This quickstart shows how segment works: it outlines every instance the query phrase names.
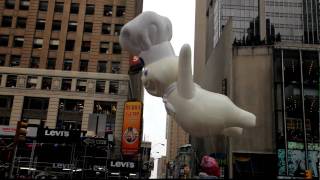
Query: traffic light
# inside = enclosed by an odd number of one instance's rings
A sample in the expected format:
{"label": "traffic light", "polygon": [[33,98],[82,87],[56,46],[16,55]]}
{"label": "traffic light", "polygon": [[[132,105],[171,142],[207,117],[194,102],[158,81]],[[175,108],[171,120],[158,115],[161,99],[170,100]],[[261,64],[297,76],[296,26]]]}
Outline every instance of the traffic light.
{"label": "traffic light", "polygon": [[22,121],[18,121],[16,131],[15,141],[18,142],[24,142],[26,139],[27,130],[28,122],[27,120],[20,120]]}

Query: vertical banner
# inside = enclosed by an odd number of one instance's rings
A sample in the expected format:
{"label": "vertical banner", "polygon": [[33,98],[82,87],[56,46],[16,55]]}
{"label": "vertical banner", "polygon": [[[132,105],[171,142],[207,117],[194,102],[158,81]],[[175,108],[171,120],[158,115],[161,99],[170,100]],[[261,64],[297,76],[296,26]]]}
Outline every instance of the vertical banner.
{"label": "vertical banner", "polygon": [[142,123],[142,102],[138,101],[129,101],[125,103],[124,110],[124,117],[122,133],[122,154],[125,155],[134,155],[138,153],[140,146],[141,133]]}

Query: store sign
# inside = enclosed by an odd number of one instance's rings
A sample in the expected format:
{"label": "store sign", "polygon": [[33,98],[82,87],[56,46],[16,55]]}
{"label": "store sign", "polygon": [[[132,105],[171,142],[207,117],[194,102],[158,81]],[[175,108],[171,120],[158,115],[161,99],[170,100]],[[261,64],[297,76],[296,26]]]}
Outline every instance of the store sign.
{"label": "store sign", "polygon": [[45,130],[45,136],[49,136],[54,137],[56,136],[61,137],[69,137],[69,131],[65,131],[53,130]]}
{"label": "store sign", "polygon": [[16,127],[14,126],[0,126],[0,135],[5,136],[14,136],[16,132]]}
{"label": "store sign", "polygon": [[84,134],[85,133],[77,130],[69,130],[51,129],[38,129],[38,131],[37,136],[39,141],[48,142],[64,142],[73,141],[71,142],[79,141],[80,139]]}
{"label": "store sign", "polygon": [[129,162],[115,161],[111,161],[110,166],[110,167],[117,168],[123,168],[134,169],[135,167],[135,163],[133,162]]}
{"label": "store sign", "polygon": [[122,154],[125,155],[133,155],[137,154],[139,149],[140,149],[141,129],[142,119],[142,102],[138,101],[130,101],[125,103],[124,112],[124,119],[122,133]]}
{"label": "store sign", "polygon": [[108,140],[106,139],[98,139],[90,138],[86,138],[82,141],[88,145],[99,145],[97,146],[102,145],[108,145]]}

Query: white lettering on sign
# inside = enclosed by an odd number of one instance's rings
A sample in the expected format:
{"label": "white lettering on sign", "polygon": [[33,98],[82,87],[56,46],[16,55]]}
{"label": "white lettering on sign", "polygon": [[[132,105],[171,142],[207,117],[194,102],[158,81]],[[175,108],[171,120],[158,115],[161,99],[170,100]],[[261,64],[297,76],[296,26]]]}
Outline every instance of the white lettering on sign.
{"label": "white lettering on sign", "polygon": [[50,130],[45,130],[45,136],[56,136],[65,137],[69,137],[69,131],[64,131]]}
{"label": "white lettering on sign", "polygon": [[110,165],[111,167],[124,168],[128,168],[132,169],[135,168],[135,164],[132,162],[124,162],[118,161],[114,162],[112,160]]}
{"label": "white lettering on sign", "polygon": [[73,169],[74,167],[74,165],[73,164],[69,164],[57,163],[53,163],[52,167],[54,168],[69,169]]}

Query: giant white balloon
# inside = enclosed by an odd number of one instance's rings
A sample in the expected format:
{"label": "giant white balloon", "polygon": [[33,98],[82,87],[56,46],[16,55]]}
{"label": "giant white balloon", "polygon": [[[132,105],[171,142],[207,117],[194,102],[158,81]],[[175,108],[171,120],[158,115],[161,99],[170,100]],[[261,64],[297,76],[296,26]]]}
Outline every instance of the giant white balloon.
{"label": "giant white balloon", "polygon": [[219,134],[224,134],[230,136],[236,136],[242,133],[243,128],[254,127],[256,122],[256,116],[238,107],[226,96],[208,91],[203,89],[198,85],[193,82],[191,67],[191,50],[189,45],[184,45],[181,49],[179,57],[176,56],[170,42],[172,35],[172,26],[170,20],[153,12],[144,12],[128,23],[122,29],[120,35],[120,43],[123,49],[128,51],[134,55],[138,55],[144,60],[145,64],[142,77],[142,81],[147,91],[154,96],[162,97],[168,114],[174,116],[178,124],[187,132],[191,135],[201,137],[209,136]]}

